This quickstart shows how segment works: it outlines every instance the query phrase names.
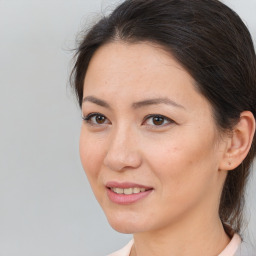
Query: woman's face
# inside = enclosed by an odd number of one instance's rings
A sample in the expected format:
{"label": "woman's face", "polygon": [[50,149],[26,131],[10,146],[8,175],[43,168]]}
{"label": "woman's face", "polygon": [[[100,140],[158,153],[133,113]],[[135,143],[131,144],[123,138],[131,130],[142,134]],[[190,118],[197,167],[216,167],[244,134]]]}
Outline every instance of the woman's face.
{"label": "woman's face", "polygon": [[210,215],[218,214],[218,203],[225,175],[219,168],[226,147],[225,141],[219,139],[210,104],[195,88],[193,79],[174,58],[155,45],[144,43],[132,44],[120,42],[114,42],[103,46],[94,54],[85,77],[82,110],[84,119],[81,130],[80,145],[80,153],[82,164],[97,199],[104,211],[112,227],[121,232],[132,233],[157,230],[171,226],[183,221]]}

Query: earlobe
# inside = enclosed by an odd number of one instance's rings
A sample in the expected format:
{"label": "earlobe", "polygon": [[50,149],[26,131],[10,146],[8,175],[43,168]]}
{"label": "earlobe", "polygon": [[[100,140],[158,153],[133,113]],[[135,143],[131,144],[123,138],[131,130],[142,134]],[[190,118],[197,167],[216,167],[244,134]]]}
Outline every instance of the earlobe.
{"label": "earlobe", "polygon": [[232,170],[239,166],[246,157],[250,149],[254,135],[255,131],[255,119],[253,115],[250,111],[245,111],[241,113],[239,122],[236,124],[229,139],[228,145],[224,154],[224,156],[220,164],[220,170]]}

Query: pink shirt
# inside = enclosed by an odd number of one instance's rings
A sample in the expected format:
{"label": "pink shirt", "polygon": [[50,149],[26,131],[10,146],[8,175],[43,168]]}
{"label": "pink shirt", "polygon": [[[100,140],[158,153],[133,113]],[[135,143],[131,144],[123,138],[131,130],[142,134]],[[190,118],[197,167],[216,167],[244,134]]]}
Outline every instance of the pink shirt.
{"label": "pink shirt", "polygon": [[[237,234],[235,234],[228,245],[227,246],[218,256],[234,256],[239,247],[241,243],[241,239],[239,235]],[[129,256],[131,251],[132,246],[134,242],[132,239],[127,245],[120,250],[117,251],[107,256]]]}

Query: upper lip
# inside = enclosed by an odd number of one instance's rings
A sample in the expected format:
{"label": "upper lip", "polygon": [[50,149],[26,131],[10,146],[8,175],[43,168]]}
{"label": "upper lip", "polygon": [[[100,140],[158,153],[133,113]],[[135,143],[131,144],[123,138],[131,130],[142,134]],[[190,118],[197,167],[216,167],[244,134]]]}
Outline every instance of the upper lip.
{"label": "upper lip", "polygon": [[148,190],[148,189],[152,189],[152,187],[146,186],[144,185],[131,182],[123,182],[109,181],[111,182],[107,182],[106,185],[107,188],[124,188],[122,189],[129,188],[144,188]]}

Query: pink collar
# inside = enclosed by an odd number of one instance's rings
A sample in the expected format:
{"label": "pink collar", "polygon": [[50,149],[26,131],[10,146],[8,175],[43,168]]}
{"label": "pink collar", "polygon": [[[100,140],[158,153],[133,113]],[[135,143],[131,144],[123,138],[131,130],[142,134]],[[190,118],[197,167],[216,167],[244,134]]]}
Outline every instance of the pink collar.
{"label": "pink collar", "polygon": [[[227,246],[218,256],[234,256],[237,250],[241,243],[241,239],[239,235],[235,233],[230,242]],[[107,256],[129,256],[131,251],[132,245],[133,247],[134,240],[132,239],[127,245],[120,250],[113,253]]]}

